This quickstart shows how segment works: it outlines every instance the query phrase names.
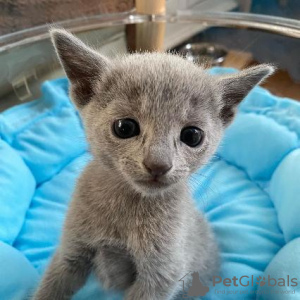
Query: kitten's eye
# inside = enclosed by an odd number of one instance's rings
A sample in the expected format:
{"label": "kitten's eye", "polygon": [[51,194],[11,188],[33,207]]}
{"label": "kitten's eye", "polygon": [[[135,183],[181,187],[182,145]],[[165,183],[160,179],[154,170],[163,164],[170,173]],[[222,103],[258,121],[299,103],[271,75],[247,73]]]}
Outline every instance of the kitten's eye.
{"label": "kitten's eye", "polygon": [[187,145],[191,147],[195,147],[199,145],[200,145],[203,140],[204,136],[204,132],[200,129],[196,127],[192,127],[186,127],[182,129],[180,137],[181,141]]}
{"label": "kitten's eye", "polygon": [[133,137],[139,135],[140,131],[139,125],[138,124],[135,120],[131,119],[120,119],[116,121],[115,121],[113,125],[113,129],[116,136],[120,138],[125,139]]}

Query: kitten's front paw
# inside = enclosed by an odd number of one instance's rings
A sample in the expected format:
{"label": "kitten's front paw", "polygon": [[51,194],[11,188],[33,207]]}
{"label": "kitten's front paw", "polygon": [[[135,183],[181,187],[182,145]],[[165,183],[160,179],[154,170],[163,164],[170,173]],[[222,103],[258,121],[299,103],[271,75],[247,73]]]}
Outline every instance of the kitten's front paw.
{"label": "kitten's front paw", "polygon": [[131,287],[133,283],[135,277],[130,274],[103,274],[104,272],[101,274],[96,274],[99,279],[103,288],[103,289],[110,290],[118,290],[123,291]]}
{"label": "kitten's front paw", "polygon": [[111,265],[110,268],[97,268],[96,270],[96,274],[101,283],[101,284],[104,289],[111,290],[117,290],[124,291],[131,287],[133,284],[136,276],[134,270],[129,266],[125,269],[120,268],[120,264],[119,263],[119,268],[120,269],[112,267],[115,265]]}
{"label": "kitten's front paw", "polygon": [[147,300],[167,300],[167,298],[156,294],[152,291],[143,285],[136,281],[127,291],[124,298],[126,300],[142,300],[140,299]]}

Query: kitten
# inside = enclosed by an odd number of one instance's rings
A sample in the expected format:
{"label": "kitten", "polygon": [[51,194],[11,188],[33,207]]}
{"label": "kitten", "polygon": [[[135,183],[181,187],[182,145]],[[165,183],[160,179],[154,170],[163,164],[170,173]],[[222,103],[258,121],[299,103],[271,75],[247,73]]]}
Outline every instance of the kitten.
{"label": "kitten", "polygon": [[61,243],[33,299],[39,300],[68,299],[83,285],[91,270],[97,275],[104,288],[124,290],[126,300],[148,300],[173,299],[183,286],[178,280],[190,271],[199,271],[201,284],[208,285],[213,275],[217,275],[219,266],[217,246],[209,227],[201,213],[197,211],[190,196],[187,183],[189,175],[207,162],[216,150],[225,128],[233,119],[237,106],[253,87],[273,72],[273,67],[266,65],[261,65],[236,74],[218,77],[209,75],[206,71],[176,55],[155,53],[135,54],[111,60],[101,55],[64,30],[54,29],[51,33],[55,48],[71,84],[70,94],[82,117],[93,158],[80,177],[67,215]]}

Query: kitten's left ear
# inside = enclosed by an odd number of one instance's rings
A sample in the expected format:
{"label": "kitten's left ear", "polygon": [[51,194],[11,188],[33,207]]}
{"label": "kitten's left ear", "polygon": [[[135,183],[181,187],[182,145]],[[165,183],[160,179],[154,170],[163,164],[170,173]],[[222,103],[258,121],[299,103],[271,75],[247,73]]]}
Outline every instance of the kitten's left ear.
{"label": "kitten's left ear", "polygon": [[64,29],[51,29],[50,32],[51,38],[61,63],[71,83],[71,91],[72,99],[79,108],[88,103],[93,95],[93,85],[95,81],[100,78],[104,71],[108,69],[110,64],[108,59],[87,46],[80,40]]}
{"label": "kitten's left ear", "polygon": [[274,72],[276,70],[272,65],[262,64],[242,71],[236,74],[222,77],[218,83],[221,88],[222,92],[222,104],[223,106],[221,110],[220,115],[225,125],[229,124],[232,120],[235,114],[238,105],[247,95],[252,89],[256,85],[260,83]]}

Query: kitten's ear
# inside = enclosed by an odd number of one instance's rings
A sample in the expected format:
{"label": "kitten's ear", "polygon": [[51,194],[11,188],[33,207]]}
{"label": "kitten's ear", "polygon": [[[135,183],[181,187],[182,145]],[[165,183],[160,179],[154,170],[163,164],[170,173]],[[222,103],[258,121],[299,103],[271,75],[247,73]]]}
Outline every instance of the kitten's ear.
{"label": "kitten's ear", "polygon": [[260,83],[274,72],[276,70],[272,65],[262,64],[257,66],[244,70],[236,74],[225,76],[220,79],[218,83],[222,90],[222,104],[223,106],[221,110],[220,115],[225,125],[229,124],[235,115],[236,109],[238,105],[247,95],[252,89],[256,85]]}
{"label": "kitten's ear", "polygon": [[109,60],[87,46],[80,40],[64,29],[51,29],[50,32],[53,44],[55,48],[60,61],[71,83],[71,95],[74,102],[79,108],[88,103],[93,95],[93,85],[95,81],[100,78],[103,72],[109,68]]}

